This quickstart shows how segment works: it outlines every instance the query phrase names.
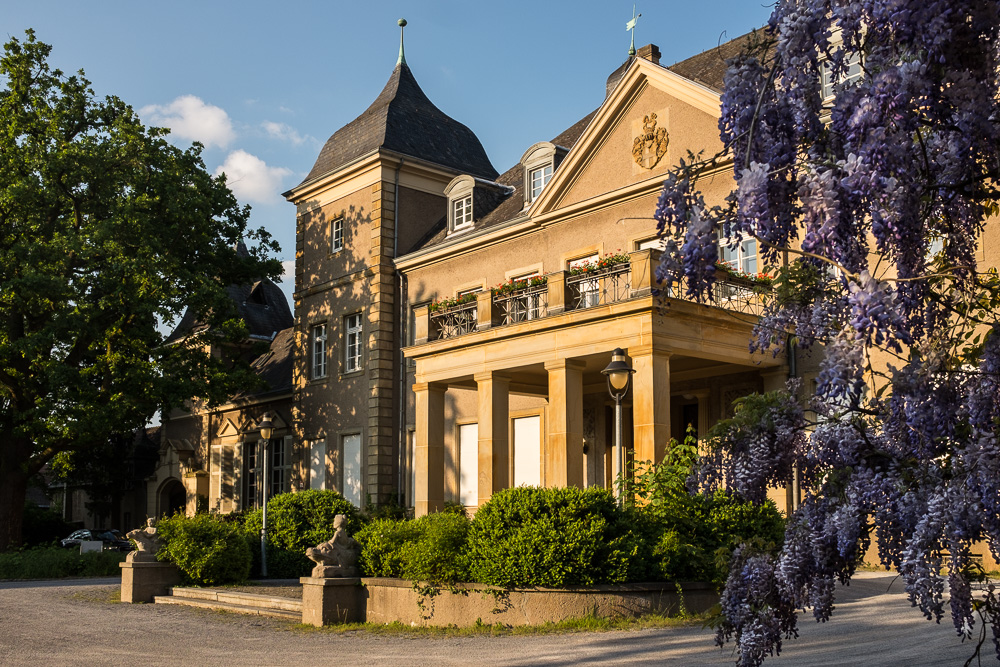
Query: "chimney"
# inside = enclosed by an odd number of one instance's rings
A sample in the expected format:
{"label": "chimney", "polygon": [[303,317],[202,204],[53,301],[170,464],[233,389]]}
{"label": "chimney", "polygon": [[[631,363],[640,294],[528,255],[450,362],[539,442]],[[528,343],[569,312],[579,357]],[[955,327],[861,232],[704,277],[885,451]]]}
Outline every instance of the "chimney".
{"label": "chimney", "polygon": [[649,44],[639,48],[637,52],[637,57],[646,59],[654,64],[659,65],[660,58],[661,54],[659,48],[654,44]]}

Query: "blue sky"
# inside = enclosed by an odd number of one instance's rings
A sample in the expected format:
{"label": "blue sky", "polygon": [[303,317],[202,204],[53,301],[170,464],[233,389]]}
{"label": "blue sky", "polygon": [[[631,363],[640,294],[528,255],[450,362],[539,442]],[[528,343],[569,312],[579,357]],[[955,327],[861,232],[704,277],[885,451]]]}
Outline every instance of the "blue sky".
{"label": "blue sky", "polygon": [[[302,181],[329,135],[365,110],[382,89],[396,62],[399,37],[398,18],[406,17],[406,60],[425,93],[440,109],[477,133],[498,172],[511,167],[531,144],[551,138],[602,103],[605,79],[627,56],[629,37],[624,25],[632,16],[632,3],[615,0],[470,2],[424,1],[341,2],[185,0],[157,3],[140,0],[11,0],[0,7],[0,35],[21,38],[26,28],[34,28],[39,39],[54,46],[50,64],[67,71],[84,69],[98,95],[115,94],[134,107],[145,122],[172,128],[172,140],[183,147],[198,139],[205,144],[204,159],[209,171],[225,170],[239,200],[252,206],[251,225],[267,227],[282,246],[281,259],[290,264],[294,256],[294,208],[279,195]],[[662,52],[661,64],[671,64],[765,23],[771,7],[754,0],[658,1],[637,4],[636,47],[655,42]]]}

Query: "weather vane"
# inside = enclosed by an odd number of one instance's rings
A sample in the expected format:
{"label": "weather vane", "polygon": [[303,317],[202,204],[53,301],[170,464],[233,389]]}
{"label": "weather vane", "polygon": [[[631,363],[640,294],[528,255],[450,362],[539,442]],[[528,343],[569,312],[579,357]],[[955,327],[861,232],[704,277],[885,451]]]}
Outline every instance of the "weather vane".
{"label": "weather vane", "polygon": [[626,25],[626,30],[631,32],[631,43],[629,51],[629,56],[636,56],[636,50],[634,44],[634,32],[638,18],[642,16],[641,13],[637,15],[635,11],[636,7],[633,4],[633,17]]}
{"label": "weather vane", "polygon": [[400,44],[399,53],[398,57],[397,64],[406,64],[404,52],[403,37],[403,29],[407,24],[406,18],[401,18],[396,22],[400,27]]}

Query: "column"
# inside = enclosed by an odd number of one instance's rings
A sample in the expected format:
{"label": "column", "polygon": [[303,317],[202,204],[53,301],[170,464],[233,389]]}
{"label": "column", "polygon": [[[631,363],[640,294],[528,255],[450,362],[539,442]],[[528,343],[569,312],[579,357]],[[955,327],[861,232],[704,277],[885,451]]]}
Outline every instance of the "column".
{"label": "column", "polygon": [[634,433],[635,461],[661,461],[671,437],[670,424],[670,352],[665,348],[647,344],[628,348],[628,353],[632,360],[632,365],[635,372],[632,378],[633,425]]}
{"label": "column", "polygon": [[480,507],[491,498],[493,494],[510,486],[509,475],[510,466],[509,455],[509,393],[510,377],[496,372],[485,372],[474,375],[478,388],[478,503]]}
{"label": "column", "polygon": [[413,385],[415,396],[416,445],[415,450],[415,516],[421,516],[444,509],[444,399],[447,389],[446,385],[434,383],[418,382]]}
{"label": "column", "polygon": [[583,469],[583,394],[582,372],[586,364],[568,358],[544,363],[548,374],[548,392],[549,400],[547,438],[544,456],[545,466],[542,477],[548,487],[584,486]]}

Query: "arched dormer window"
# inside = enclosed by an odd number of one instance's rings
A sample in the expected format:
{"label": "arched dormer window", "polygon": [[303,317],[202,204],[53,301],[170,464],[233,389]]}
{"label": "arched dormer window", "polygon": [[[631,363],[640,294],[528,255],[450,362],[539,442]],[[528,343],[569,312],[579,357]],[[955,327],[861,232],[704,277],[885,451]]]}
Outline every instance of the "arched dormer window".
{"label": "arched dormer window", "polygon": [[526,207],[537,199],[551,178],[559,163],[567,152],[567,149],[557,146],[550,142],[540,142],[535,144],[526,151],[520,161],[523,169],[524,203]]}
{"label": "arched dormer window", "polygon": [[448,198],[448,235],[472,228],[474,220],[474,199],[475,179],[467,174],[454,178],[445,189],[445,194]]}

